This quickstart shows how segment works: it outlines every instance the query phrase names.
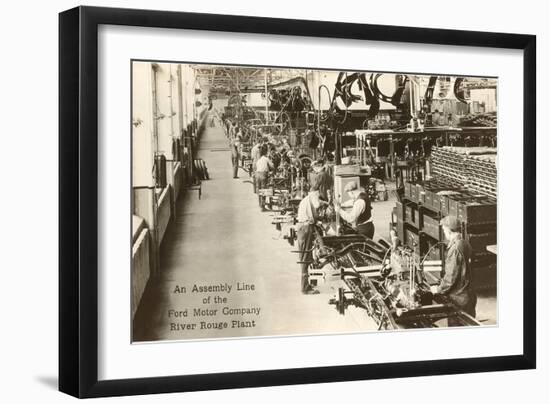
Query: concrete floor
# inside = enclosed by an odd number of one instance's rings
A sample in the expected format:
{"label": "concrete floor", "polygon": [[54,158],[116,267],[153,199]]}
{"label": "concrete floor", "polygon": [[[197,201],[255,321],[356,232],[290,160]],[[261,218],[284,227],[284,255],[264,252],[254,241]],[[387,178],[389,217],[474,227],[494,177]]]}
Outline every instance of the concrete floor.
{"label": "concrete floor", "polygon": [[[322,284],[320,295],[303,295],[300,290],[300,272],[296,254],[290,253],[294,248],[281,238],[271,223],[271,212],[261,212],[247,174],[240,170],[238,179],[232,178],[230,153],[227,140],[221,127],[206,128],[202,136],[198,156],[206,161],[211,179],[202,183],[202,199],[198,200],[197,192],[186,192],[177,203],[177,217],[168,229],[161,251],[161,276],[150,281],[134,320],[133,341],[149,341],[252,336],[295,335],[357,332],[376,329],[375,324],[363,310],[352,308],[342,317],[328,301],[340,286],[339,281]],[[395,202],[374,202],[373,208],[376,230],[375,238],[387,237],[390,214]],[[221,291],[217,293],[193,293],[193,286],[226,285],[231,285],[231,292]],[[221,310],[225,308],[259,308],[259,314],[235,315],[224,315]],[[238,284],[254,285],[254,290],[236,291]],[[209,310],[212,315],[194,315],[194,309]],[[201,321],[207,327],[217,327],[226,322],[227,328],[201,328]],[[488,311],[494,311],[494,305],[489,303]],[[228,300],[214,302],[215,297]]]}

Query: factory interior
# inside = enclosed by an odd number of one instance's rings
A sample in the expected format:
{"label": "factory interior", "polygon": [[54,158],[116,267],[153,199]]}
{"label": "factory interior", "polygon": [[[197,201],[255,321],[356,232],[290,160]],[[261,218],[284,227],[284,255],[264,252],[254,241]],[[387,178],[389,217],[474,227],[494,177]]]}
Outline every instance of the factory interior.
{"label": "factory interior", "polygon": [[[212,65],[136,61],[132,63],[132,231],[131,305],[133,342],[268,336],[282,336],[498,325],[497,280],[497,78],[322,70],[301,68]],[[460,240],[457,265],[456,240]],[[466,304],[458,296],[468,296]]]}

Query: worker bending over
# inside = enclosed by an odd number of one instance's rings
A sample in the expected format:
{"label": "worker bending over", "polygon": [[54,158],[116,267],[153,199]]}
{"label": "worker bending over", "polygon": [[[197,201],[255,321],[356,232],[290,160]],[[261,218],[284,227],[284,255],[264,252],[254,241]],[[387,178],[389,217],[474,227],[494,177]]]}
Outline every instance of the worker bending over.
{"label": "worker bending over", "polygon": [[[375,230],[371,214],[372,210],[370,200],[367,193],[361,190],[356,182],[350,182],[345,185],[344,190],[350,197],[350,201],[341,205],[337,203],[336,212],[340,217],[350,224],[356,232],[365,236],[372,240]],[[349,206],[352,206],[351,212],[343,211],[342,206]]]}
{"label": "worker bending over", "polygon": [[312,254],[311,250],[315,236],[316,228],[316,224],[319,219],[319,209],[327,203],[320,199],[319,186],[318,181],[312,185],[309,194],[303,198],[298,206],[296,230],[298,250],[300,251],[301,279],[301,290],[303,294],[316,294],[320,293],[309,284],[308,268],[312,259]]}
{"label": "worker bending over", "polygon": [[[455,216],[445,216],[440,222],[447,242],[448,240],[445,257],[445,264],[440,284],[431,287],[432,293],[444,295],[457,307],[471,316],[475,318],[476,314],[476,309],[477,297],[472,287],[472,279],[470,262],[472,251],[471,247],[467,240],[464,240],[461,233],[461,224]],[[459,326],[462,324],[452,317],[448,319],[448,327]]]}

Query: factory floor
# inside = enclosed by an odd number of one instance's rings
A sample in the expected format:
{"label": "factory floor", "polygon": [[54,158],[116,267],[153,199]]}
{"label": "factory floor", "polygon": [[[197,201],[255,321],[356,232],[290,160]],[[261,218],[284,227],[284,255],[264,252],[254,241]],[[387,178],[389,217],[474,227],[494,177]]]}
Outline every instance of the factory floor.
{"label": "factory floor", "polygon": [[[295,248],[282,239],[272,224],[272,212],[261,212],[248,175],[240,170],[238,179],[233,179],[228,142],[221,127],[207,127],[203,133],[197,155],[207,163],[210,179],[202,182],[202,197],[199,201],[197,192],[187,192],[176,203],[177,216],[167,231],[161,250],[161,275],[149,282],[134,320],[133,341],[148,341],[257,336],[296,335],[360,332],[376,329],[375,323],[360,309],[350,307],[345,315],[340,315],[329,301],[337,291],[339,280],[320,284],[318,295],[303,295],[300,290],[300,266],[296,263],[298,256],[292,252]],[[388,236],[390,215],[395,201],[373,203],[373,216],[376,228],[375,239]],[[494,311],[494,303],[482,301],[478,306],[488,305],[487,312]],[[201,292],[198,287],[212,287],[217,292]],[[245,315],[236,314],[236,309],[245,309]]]}

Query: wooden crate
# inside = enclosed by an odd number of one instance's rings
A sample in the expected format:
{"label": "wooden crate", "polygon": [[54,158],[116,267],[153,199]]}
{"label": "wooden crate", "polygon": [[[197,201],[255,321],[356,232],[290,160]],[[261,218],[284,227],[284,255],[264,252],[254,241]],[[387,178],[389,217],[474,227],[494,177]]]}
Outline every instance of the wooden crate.
{"label": "wooden crate", "polygon": [[417,228],[419,228],[420,225],[419,214],[418,208],[413,204],[407,204],[409,205],[405,205],[405,222],[408,223]]}
{"label": "wooden crate", "polygon": [[425,214],[424,213],[423,217],[423,221],[422,230],[423,232],[436,240],[440,240],[440,229],[439,218],[435,217]]}

